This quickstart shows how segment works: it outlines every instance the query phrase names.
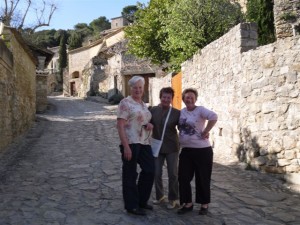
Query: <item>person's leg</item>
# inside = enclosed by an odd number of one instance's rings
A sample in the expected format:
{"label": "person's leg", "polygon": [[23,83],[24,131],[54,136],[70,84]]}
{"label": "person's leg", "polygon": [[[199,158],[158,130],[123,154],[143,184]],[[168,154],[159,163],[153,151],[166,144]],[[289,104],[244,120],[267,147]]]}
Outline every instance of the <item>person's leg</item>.
{"label": "person's leg", "polygon": [[163,166],[165,159],[165,155],[163,154],[159,154],[157,158],[155,158],[155,186],[156,196],[156,200],[159,200],[163,198],[164,196],[164,191],[162,178],[163,170]]}
{"label": "person's leg", "polygon": [[124,206],[126,210],[130,210],[135,209],[139,207],[139,202],[138,189],[136,184],[137,176],[138,175],[136,171],[137,169],[137,158],[139,154],[139,146],[136,144],[131,144],[130,147],[132,151],[132,159],[129,161],[124,159],[123,150],[123,146],[120,146],[120,150],[122,154],[122,163],[123,161],[122,170],[122,187],[124,203]]}
{"label": "person's leg", "polygon": [[180,204],[192,203],[192,193],[191,186],[190,182],[192,181],[194,174],[194,169],[191,158],[191,150],[186,148],[183,148],[180,154],[179,159],[178,176],[179,186],[179,190]]}
{"label": "person's leg", "polygon": [[151,194],[151,192],[154,180],[154,158],[152,154],[151,146],[149,145],[141,145],[141,148],[139,153],[138,162],[141,168],[141,170],[138,181],[139,202],[139,205],[142,207],[146,206]]}
{"label": "person's leg", "polygon": [[174,152],[166,155],[167,166],[168,176],[168,189],[169,187],[168,198],[170,200],[177,200],[179,199],[178,188],[178,152]]}
{"label": "person's leg", "polygon": [[196,166],[195,178],[196,186],[196,202],[201,204],[205,206],[206,207],[210,202],[211,198],[211,194],[210,187],[212,170],[213,162],[213,151],[211,147],[200,149],[194,154],[198,154],[194,156],[194,163]]}

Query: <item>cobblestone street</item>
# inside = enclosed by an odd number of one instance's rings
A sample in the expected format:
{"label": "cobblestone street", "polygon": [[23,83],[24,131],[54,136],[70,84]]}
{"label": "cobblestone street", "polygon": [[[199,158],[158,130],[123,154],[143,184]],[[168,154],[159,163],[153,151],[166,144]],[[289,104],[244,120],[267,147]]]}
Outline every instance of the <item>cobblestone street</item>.
{"label": "cobblestone street", "polygon": [[49,109],[46,113],[37,115],[37,120],[30,131],[10,146],[4,154],[0,156],[0,225],[115,225],[189,225],[198,224],[221,225],[253,224],[258,225],[300,225],[300,194],[288,189],[281,179],[275,176],[248,170],[243,170],[240,166],[221,157],[215,152],[215,161],[212,178],[212,202],[207,216],[198,215],[199,205],[195,205],[194,211],[184,215],[177,215],[176,210],[168,210],[165,205],[155,205],[153,211],[147,211],[147,217],[128,215],[123,206],[121,182],[121,159],[118,146],[119,142],[116,126],[116,106],[101,102],[85,101],[81,99],[58,96],[49,97]]}

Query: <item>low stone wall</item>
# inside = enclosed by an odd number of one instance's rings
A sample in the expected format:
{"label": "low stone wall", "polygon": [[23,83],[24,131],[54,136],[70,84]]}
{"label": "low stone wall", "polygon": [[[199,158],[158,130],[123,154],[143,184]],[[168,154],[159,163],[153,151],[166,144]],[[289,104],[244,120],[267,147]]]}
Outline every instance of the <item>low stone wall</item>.
{"label": "low stone wall", "polygon": [[9,43],[10,49],[8,49],[1,39],[0,42],[0,116],[0,151],[3,151],[5,147],[9,145],[14,139],[26,131],[31,125],[35,118],[36,106],[35,104],[36,98],[35,63],[32,58],[24,48],[24,46],[13,33],[9,33],[10,38]]}
{"label": "low stone wall", "polygon": [[216,154],[224,154],[245,162],[252,166],[269,172],[293,174],[299,180],[300,168],[300,101],[299,97],[300,81],[300,42],[299,37],[283,39],[269,45],[256,48],[256,41],[257,37],[255,24],[247,23],[237,25],[225,35],[204,48],[190,60],[182,64],[182,89],[193,87],[199,91],[198,105],[203,105],[217,112],[219,116],[219,120],[212,132],[211,138],[214,145]]}

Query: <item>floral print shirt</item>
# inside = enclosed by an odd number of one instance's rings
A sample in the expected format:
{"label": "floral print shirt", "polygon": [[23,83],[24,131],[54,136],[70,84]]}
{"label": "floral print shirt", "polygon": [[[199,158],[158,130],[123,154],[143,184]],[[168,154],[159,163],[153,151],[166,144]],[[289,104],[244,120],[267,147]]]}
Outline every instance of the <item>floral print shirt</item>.
{"label": "floral print shirt", "polygon": [[126,120],[125,131],[126,134],[128,139],[128,143],[131,144],[137,144],[137,143],[145,145],[149,145],[149,137],[151,136],[150,132],[152,131],[147,131],[143,126],[150,122],[151,118],[151,114],[147,107],[145,103],[144,102],[140,103],[136,102],[130,95],[122,100],[121,101],[118,106],[117,114],[117,118],[125,119]]}

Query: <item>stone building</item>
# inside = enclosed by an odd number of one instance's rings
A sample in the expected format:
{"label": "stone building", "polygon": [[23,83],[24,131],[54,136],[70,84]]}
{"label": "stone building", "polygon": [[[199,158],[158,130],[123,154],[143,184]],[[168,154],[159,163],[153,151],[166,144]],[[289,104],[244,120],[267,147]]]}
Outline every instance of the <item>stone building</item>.
{"label": "stone building", "polygon": [[47,84],[51,81],[50,76],[49,70],[45,69],[52,60],[54,53],[47,49],[43,49],[38,47],[31,44],[27,44],[31,50],[33,55],[34,55],[38,62],[38,63],[36,67],[36,112],[40,113],[44,112],[47,108],[48,103],[47,98],[47,97],[49,93],[49,84]]}
{"label": "stone building", "polygon": [[47,49],[53,53],[53,56],[46,69],[48,71],[47,88],[47,94],[49,95],[53,93],[53,92],[60,91],[62,90],[61,83],[62,85],[62,80],[59,71],[59,51],[60,47],[58,46],[50,48]]}
{"label": "stone building", "polygon": [[0,151],[3,151],[5,147],[9,145],[13,140],[25,132],[32,124],[35,118],[36,108],[36,70],[37,60],[30,49],[21,36],[15,29],[0,24],[0,35],[0,116]]}
{"label": "stone building", "polygon": [[[87,72],[89,73],[88,77],[92,77],[93,81],[98,78],[91,74],[90,73],[93,73],[93,70],[98,71],[100,74],[99,67],[101,71],[101,68],[105,65],[93,65],[93,58],[98,55],[102,48],[111,46],[118,42],[124,38],[124,33],[122,28],[117,28],[108,33],[104,36],[98,40],[93,42],[88,45],[74,50],[68,51],[68,73],[64,75],[64,95],[68,96],[72,96],[85,97],[90,95],[94,95],[95,91],[96,93],[98,88],[94,87],[96,80],[94,83],[90,78],[86,79],[86,75],[83,75]],[[93,69],[91,70],[91,66]]]}
{"label": "stone building", "polygon": [[16,29],[6,26],[1,23],[0,26],[0,116],[0,152],[15,139],[29,129],[35,118],[36,112],[41,112],[45,110],[47,106],[47,76],[48,74],[44,69],[50,61],[53,55],[54,54],[46,49],[42,49],[25,42],[21,35]]}
{"label": "stone building", "polygon": [[[150,64],[150,62],[146,60],[139,60],[130,55],[126,54],[126,41],[124,37],[124,27],[119,27],[102,32],[102,38],[93,42],[88,45],[68,52],[69,64],[69,71],[64,77],[64,95],[69,96],[88,97],[86,96],[100,95],[109,99],[116,95],[126,96],[129,94],[129,90],[127,86],[127,81],[134,75],[140,75],[144,77],[146,81],[144,101],[149,102],[149,78],[152,77],[159,76],[162,72],[161,68]],[[118,21],[116,17],[113,21]]]}
{"label": "stone building", "polygon": [[114,29],[122,27],[127,26],[129,23],[127,19],[121,16],[119,17],[111,18],[111,29]]}

